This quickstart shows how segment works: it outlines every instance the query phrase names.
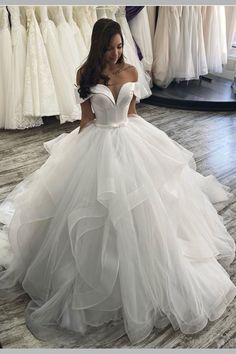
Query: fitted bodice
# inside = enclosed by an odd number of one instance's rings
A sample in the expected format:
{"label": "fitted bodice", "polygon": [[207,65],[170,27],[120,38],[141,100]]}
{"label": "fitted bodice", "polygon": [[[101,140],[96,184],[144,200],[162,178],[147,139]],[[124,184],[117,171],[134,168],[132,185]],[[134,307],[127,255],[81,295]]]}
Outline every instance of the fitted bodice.
{"label": "fitted bodice", "polygon": [[[128,111],[130,103],[134,93],[139,99],[140,95],[139,91],[139,84],[136,82],[127,82],[121,86],[117,97],[115,98],[109,87],[102,84],[98,84],[90,88],[91,92],[87,98],[91,100],[91,105],[96,117],[96,125],[99,126],[115,127],[124,124],[127,120]],[[85,100],[79,98],[79,102],[81,103]]]}

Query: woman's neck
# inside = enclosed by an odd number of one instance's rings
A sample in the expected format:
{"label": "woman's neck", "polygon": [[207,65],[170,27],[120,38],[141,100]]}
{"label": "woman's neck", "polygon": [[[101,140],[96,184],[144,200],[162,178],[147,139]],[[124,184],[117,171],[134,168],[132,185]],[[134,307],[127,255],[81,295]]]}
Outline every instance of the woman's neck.
{"label": "woman's neck", "polygon": [[115,70],[116,70],[119,65],[120,64],[112,64],[114,63],[111,64],[107,63],[105,67],[105,71],[107,72],[111,72]]}
{"label": "woman's neck", "polygon": [[113,74],[118,70],[119,70],[122,65],[122,64],[117,63],[115,64],[110,64],[108,62],[104,69],[104,73],[105,73],[109,74],[107,73]]}

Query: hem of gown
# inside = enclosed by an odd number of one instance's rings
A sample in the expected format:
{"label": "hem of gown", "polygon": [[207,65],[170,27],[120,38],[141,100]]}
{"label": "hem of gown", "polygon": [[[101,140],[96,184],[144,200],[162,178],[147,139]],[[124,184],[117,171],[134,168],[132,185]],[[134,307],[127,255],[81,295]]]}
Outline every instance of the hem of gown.
{"label": "hem of gown", "polygon": [[[163,329],[171,324],[174,331],[180,330],[183,334],[190,335],[201,332],[208,324],[209,322],[213,322],[220,318],[223,314],[228,306],[234,299],[236,295],[236,287],[231,287],[228,292],[224,296],[223,301],[217,301],[213,304],[208,316],[202,316],[201,320],[197,319],[191,324],[196,328],[194,329],[187,325],[181,327],[176,320],[172,323],[168,316],[164,317],[161,322],[159,327],[158,324],[158,318],[157,321],[154,325],[147,324],[146,328],[149,328],[148,332],[144,335],[136,340],[132,339],[132,335],[126,332],[132,344],[137,344],[141,342],[147,338],[151,333],[154,327],[158,329]],[[170,318],[173,316],[170,314]]]}
{"label": "hem of gown", "polygon": [[[223,299],[215,302],[210,309],[209,314],[196,319],[195,321],[191,322],[191,326],[186,325],[182,326],[173,318],[173,323],[171,317],[174,318],[171,313],[168,319],[168,314],[159,320],[155,316],[140,330],[139,330],[134,334],[129,333],[130,331],[126,328],[124,318],[126,317],[122,314],[118,314],[122,307],[116,310],[117,312],[116,319],[109,319],[103,322],[96,325],[88,322],[81,323],[81,330],[73,330],[66,326],[61,326],[58,322],[54,324],[55,328],[55,335],[56,332],[64,329],[70,332],[73,332],[73,337],[79,334],[85,336],[89,329],[88,327],[95,328],[100,328],[104,325],[111,323],[113,324],[118,321],[122,321],[122,325],[123,325],[125,329],[122,335],[126,334],[133,345],[140,343],[144,340],[150,335],[154,328],[160,329],[161,330],[171,325],[174,331],[180,330],[183,334],[190,335],[201,332],[208,324],[210,322],[214,322],[222,316],[226,309],[228,305],[232,302],[236,295],[236,289],[233,287],[225,294]],[[30,325],[31,320],[27,320],[26,324],[31,333],[37,338],[43,341],[49,340],[38,332],[32,328],[35,327]],[[139,336],[139,332],[144,332],[146,334]],[[47,326],[43,326],[45,330]]]}

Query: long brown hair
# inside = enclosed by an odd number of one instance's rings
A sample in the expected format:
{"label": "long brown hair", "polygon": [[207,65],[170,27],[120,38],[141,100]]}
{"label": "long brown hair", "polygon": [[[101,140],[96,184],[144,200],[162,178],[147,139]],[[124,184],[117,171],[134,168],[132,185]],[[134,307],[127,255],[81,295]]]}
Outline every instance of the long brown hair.
{"label": "long brown hair", "polygon": [[[100,18],[94,25],[92,33],[90,50],[86,61],[79,70],[79,81],[76,85],[80,86],[78,90],[79,93],[82,98],[86,98],[90,92],[90,87],[97,84],[102,79],[105,85],[108,83],[109,77],[102,74],[102,70],[104,69],[104,62],[103,57],[109,46],[112,37],[117,34],[121,35],[122,45],[123,48],[124,42],[121,30],[119,23],[110,19],[106,18]],[[123,63],[124,61],[123,52],[117,62],[118,63]]]}

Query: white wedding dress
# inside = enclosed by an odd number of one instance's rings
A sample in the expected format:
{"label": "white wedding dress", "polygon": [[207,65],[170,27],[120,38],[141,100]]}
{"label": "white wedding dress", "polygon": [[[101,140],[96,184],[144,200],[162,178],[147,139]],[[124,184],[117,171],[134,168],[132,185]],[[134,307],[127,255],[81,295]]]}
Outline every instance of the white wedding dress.
{"label": "white wedding dress", "polygon": [[222,72],[222,65],[226,63],[227,51],[226,40],[225,23],[221,22],[225,20],[225,12],[222,13],[220,9],[222,7],[216,5],[212,6],[202,6],[203,27],[204,39],[205,46],[208,71],[212,73]]}
{"label": "white wedding dress", "polygon": [[55,88],[45,46],[43,40],[38,23],[36,19],[34,7],[26,7],[27,27],[27,48],[26,57],[25,78],[24,85],[23,114],[26,116],[31,116],[35,126],[42,124],[41,116],[51,116],[58,115],[60,112]]}
{"label": "white wedding dress", "polygon": [[10,94],[10,82],[9,78],[11,74],[12,47],[10,29],[8,17],[8,13],[5,6],[1,6],[0,9],[0,67],[0,123],[0,129],[5,128],[6,118],[7,104],[8,98]]}
{"label": "white wedding dress", "polygon": [[79,28],[73,18],[73,10],[72,6],[70,6],[66,5],[68,6],[63,6],[63,10],[65,15],[66,20],[71,27],[73,35],[77,45],[79,51],[80,59],[80,67],[82,64],[85,60],[88,54],[88,50],[87,49],[81,32]]}
{"label": "white wedding dress", "polygon": [[89,15],[88,18],[88,19],[90,23],[91,29],[93,26],[97,20],[96,6],[87,6]]}
{"label": "white wedding dress", "polygon": [[118,6],[113,5],[111,6],[105,6],[105,11],[107,18],[112,19],[114,21],[116,21],[116,13],[118,9]]}
{"label": "white wedding dress", "polygon": [[77,104],[75,99],[73,85],[70,78],[67,67],[64,62],[58,37],[57,29],[53,21],[49,19],[48,15],[47,6],[40,6],[38,9],[40,21],[40,28],[50,67],[53,79],[58,102],[59,106],[60,114],[60,123],[64,123],[67,121],[73,121],[81,119],[81,110],[80,105]]}
{"label": "white wedding dress", "polygon": [[129,26],[133,37],[140,49],[143,57],[142,62],[145,70],[149,72],[150,72],[152,67],[153,61],[153,56],[152,41],[149,22],[147,11],[147,7],[145,5],[144,7],[133,19],[129,21]]}
{"label": "white wedding dress", "polygon": [[61,50],[61,55],[69,77],[70,78],[71,86],[73,86],[77,71],[80,66],[81,62],[84,60],[83,53],[80,53],[75,38],[73,29],[70,24],[66,21],[62,7],[63,6],[56,6],[51,8],[50,6],[49,11],[56,25],[58,36],[59,45]]}
{"label": "white wedding dress", "polygon": [[12,52],[11,61],[9,57],[9,59],[11,66],[11,70],[8,74],[8,78],[10,86],[10,91],[6,103],[7,105],[6,114],[5,129],[24,129],[36,126],[42,123],[41,117],[36,123],[35,117],[23,115],[24,84],[26,63],[27,36],[25,27],[21,23],[21,19],[19,6],[7,6],[11,16],[11,36]]}
{"label": "white wedding dress", "polygon": [[[212,176],[204,177],[195,171],[192,153],[173,141],[163,132],[136,115],[128,118],[127,113],[133,94],[140,98],[140,87],[138,83],[128,82],[120,87],[118,98],[114,97],[109,88],[101,84],[94,85],[89,96],[96,119],[78,135],[79,128],[44,145],[51,154],[43,166],[18,185],[0,206],[0,220],[6,224],[2,238],[6,248],[8,234],[13,256],[8,269],[0,273],[0,293],[9,299],[23,292],[28,293],[32,300],[26,310],[27,325],[36,336],[43,339],[51,338],[59,326],[74,331],[75,336],[85,332],[88,325],[95,326],[123,317],[125,331],[133,344],[149,335],[154,326],[162,328],[170,322],[175,329],[179,328],[185,333],[193,333],[201,330],[211,320],[219,318],[236,294],[236,288],[218,260],[228,264],[234,259],[235,245],[212,204],[219,202],[226,203],[231,194]],[[14,288],[18,281],[19,288]]]}
{"label": "white wedding dress", "polygon": [[154,38],[156,23],[156,13],[157,9],[156,6],[148,6],[150,5],[146,6],[147,10],[147,12],[149,23],[150,32],[152,44],[152,49],[153,47]]}
{"label": "white wedding dress", "polygon": [[207,64],[205,47],[204,42],[203,27],[201,10],[201,6],[193,6],[193,15],[192,20],[193,18],[192,37],[192,55],[194,67],[195,75],[194,79],[199,79],[199,76],[202,76],[208,74],[208,69]]}
{"label": "white wedding dress", "polygon": [[125,14],[125,6],[119,6],[115,14],[116,18],[116,21],[120,24],[124,41],[124,57],[126,62],[130,64],[135,66],[138,72],[140,87],[141,99],[146,98],[152,94],[150,88],[152,85],[150,75],[145,72],[142,62],[140,62],[135,45],[134,41],[132,40],[132,36],[129,27]]}
{"label": "white wedding dress", "polygon": [[90,12],[89,11],[86,7],[82,6],[73,6],[73,16],[80,30],[82,35],[88,52],[89,52],[91,41],[92,30],[92,26],[88,20],[88,16],[90,16]]}
{"label": "white wedding dress", "polygon": [[[167,6],[160,6],[159,8],[157,22],[154,36],[153,53],[153,63],[152,68],[153,82],[158,86],[162,87],[166,87],[170,84],[173,79],[175,74],[174,70],[171,65],[171,61],[170,48],[174,53],[177,46],[175,43],[179,44],[180,32],[178,24],[178,15],[179,13],[176,6],[172,7],[173,16],[170,16],[171,11],[171,7]],[[173,32],[174,40],[172,43],[169,34],[169,29],[174,27],[176,31]],[[175,60],[178,66],[178,56]]]}
{"label": "white wedding dress", "polygon": [[105,18],[109,18],[108,17],[105,10],[106,7],[104,6],[97,6],[96,9],[97,19]]}
{"label": "white wedding dress", "polygon": [[[192,47],[194,47],[194,43],[192,43],[193,40],[196,41],[196,38],[192,39],[193,23],[193,19],[196,15],[194,15],[193,10],[193,6],[182,6],[182,10],[180,24],[180,37],[178,49],[179,51],[178,61],[178,65],[175,71],[175,78],[185,80],[190,80],[195,78],[195,71],[193,58]],[[174,65],[176,61],[173,61],[172,65]],[[171,36],[169,39],[171,44]]]}

